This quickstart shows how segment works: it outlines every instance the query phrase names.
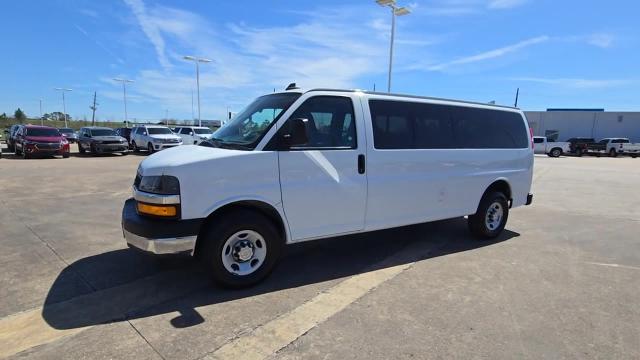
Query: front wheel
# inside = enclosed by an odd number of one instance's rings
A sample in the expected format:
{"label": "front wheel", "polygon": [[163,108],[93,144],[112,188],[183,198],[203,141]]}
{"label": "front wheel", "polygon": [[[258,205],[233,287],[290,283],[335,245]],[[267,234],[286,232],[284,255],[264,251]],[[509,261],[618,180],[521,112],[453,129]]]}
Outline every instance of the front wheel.
{"label": "front wheel", "polygon": [[80,142],[78,142],[78,150],[80,154],[85,154],[86,151],[82,146]]}
{"label": "front wheel", "polygon": [[576,150],[576,156],[581,157],[582,157],[583,153],[583,150],[579,148],[579,149]]}
{"label": "front wheel", "polygon": [[509,210],[507,199],[504,194],[497,192],[484,194],[476,213],[468,217],[468,225],[470,230],[473,235],[481,239],[492,239],[498,236],[503,230],[506,224],[508,218]]}
{"label": "front wheel", "polygon": [[616,150],[613,147],[611,150],[610,148],[609,155],[611,157],[617,157],[617,155],[618,155]]}
{"label": "front wheel", "polygon": [[154,152],[154,148],[152,144],[153,143],[148,143],[147,149],[149,154],[153,154]]}
{"label": "front wheel", "polygon": [[226,287],[233,288],[241,288],[253,285],[264,279],[273,269],[280,255],[281,249],[284,242],[278,230],[269,219],[256,212],[248,210],[239,210],[228,214],[206,228],[200,235],[198,239],[199,244],[196,255],[205,269],[216,282]]}
{"label": "front wheel", "polygon": [[135,141],[132,141],[131,144],[132,147],[134,152],[137,152],[135,153],[139,152],[139,147],[138,149],[137,145]]}

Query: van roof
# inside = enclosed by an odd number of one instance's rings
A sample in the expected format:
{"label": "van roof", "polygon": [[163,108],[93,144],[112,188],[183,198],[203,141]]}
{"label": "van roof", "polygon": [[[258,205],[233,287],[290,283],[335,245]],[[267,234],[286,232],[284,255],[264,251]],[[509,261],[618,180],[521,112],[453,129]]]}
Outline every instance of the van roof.
{"label": "van roof", "polygon": [[[314,88],[316,89],[311,89],[305,92],[327,91],[336,92],[347,92],[351,93],[356,92],[361,92],[365,94],[372,95],[394,97],[401,97],[413,99],[419,99],[432,100],[452,102],[457,103],[464,104],[479,105],[498,108],[516,110],[520,110],[519,108],[511,106],[493,104],[489,103],[485,103],[452,99],[432,97],[413,95],[407,94],[391,93],[387,93],[354,89],[343,89],[321,88]],[[291,90],[286,92],[292,92]],[[299,93],[305,93],[304,91]]]}

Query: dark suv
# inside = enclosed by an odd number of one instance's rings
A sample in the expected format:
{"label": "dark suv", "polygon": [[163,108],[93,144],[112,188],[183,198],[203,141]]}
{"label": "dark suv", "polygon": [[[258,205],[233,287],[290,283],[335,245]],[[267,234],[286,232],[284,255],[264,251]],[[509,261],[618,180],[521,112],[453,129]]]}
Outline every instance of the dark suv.
{"label": "dark suv", "polygon": [[131,134],[132,128],[122,127],[120,128],[115,129],[116,134],[126,139],[128,144],[130,144],[131,138]]}
{"label": "dark suv", "polygon": [[82,154],[88,150],[93,155],[104,153],[120,152],[123,156],[128,153],[129,146],[126,139],[116,134],[116,133],[113,129],[105,127],[84,127],[79,130],[78,145],[79,152]]}
{"label": "dark suv", "polygon": [[15,124],[10,127],[7,136],[6,141],[8,149],[11,153],[15,151],[15,136],[17,132],[23,125]]}
{"label": "dark suv", "polygon": [[577,156],[581,156],[587,152],[587,145],[595,143],[595,139],[591,138],[581,137],[576,137],[566,140],[569,142],[570,152],[577,155]]}

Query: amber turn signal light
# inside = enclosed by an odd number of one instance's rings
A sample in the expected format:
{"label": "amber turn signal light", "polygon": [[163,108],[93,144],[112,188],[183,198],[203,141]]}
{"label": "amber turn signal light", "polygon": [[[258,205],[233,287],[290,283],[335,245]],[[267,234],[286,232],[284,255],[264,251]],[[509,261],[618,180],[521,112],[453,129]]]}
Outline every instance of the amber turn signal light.
{"label": "amber turn signal light", "polygon": [[140,214],[144,214],[156,216],[167,217],[175,217],[177,214],[177,210],[176,206],[172,205],[160,205],[148,204],[137,202],[137,209]]}

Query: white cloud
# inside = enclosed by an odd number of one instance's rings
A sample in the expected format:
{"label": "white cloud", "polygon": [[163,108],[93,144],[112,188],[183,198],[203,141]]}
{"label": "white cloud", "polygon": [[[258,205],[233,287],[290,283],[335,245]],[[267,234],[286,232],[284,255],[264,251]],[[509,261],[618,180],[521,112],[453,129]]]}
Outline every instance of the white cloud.
{"label": "white cloud", "polygon": [[521,77],[517,78],[512,78],[513,81],[531,82],[564,87],[578,89],[598,89],[616,87],[628,85],[634,82],[632,80],[612,79],[595,79],[573,78],[550,78],[528,77]]}
{"label": "white cloud", "polygon": [[426,70],[435,71],[442,71],[454,67],[479,62],[497,58],[516,52],[530,46],[546,42],[550,40],[550,37],[545,35],[525,40],[518,43],[495,49],[471,56],[459,58],[451,61],[428,66]]}
{"label": "white cloud", "polygon": [[[161,68],[150,67],[134,76],[135,83],[127,90],[160,104],[175,113],[191,113],[191,90],[195,89],[194,64],[182,60],[182,55],[194,55],[212,58],[214,62],[200,66],[200,82],[203,119],[225,113],[227,104],[236,109],[256,96],[275,89],[282,90],[289,82],[296,82],[304,88],[325,87],[355,88],[360,77],[377,73],[384,75],[389,42],[384,41],[388,35],[389,24],[376,20],[380,13],[377,8],[349,7],[316,9],[301,16],[302,20],[289,26],[255,26],[242,23],[231,23],[222,27],[208,21],[198,14],[178,9],[144,3],[140,0],[125,0],[135,15],[137,22],[155,49]],[[410,45],[415,49],[433,44],[440,40],[427,34],[413,34],[403,31],[397,36],[398,50],[404,45]],[[365,26],[353,26],[355,20],[363,22]],[[396,62],[402,63],[402,55],[396,55]]]}
{"label": "white cloud", "polygon": [[593,34],[587,37],[587,42],[591,45],[596,46],[602,48],[608,48],[612,46],[615,40],[615,36],[611,34],[605,33],[596,33],[598,34]]}
{"label": "white cloud", "polygon": [[508,9],[520,6],[525,4],[528,0],[492,0],[487,4],[488,8],[493,9]]}
{"label": "white cloud", "polygon": [[124,0],[127,5],[129,6],[136,18],[141,28],[153,45],[155,49],[159,63],[166,68],[170,68],[170,63],[165,52],[165,41],[161,34],[161,22],[169,19],[159,19],[153,16],[148,13],[145,5],[142,0]]}

